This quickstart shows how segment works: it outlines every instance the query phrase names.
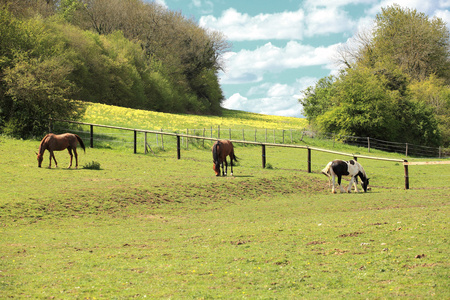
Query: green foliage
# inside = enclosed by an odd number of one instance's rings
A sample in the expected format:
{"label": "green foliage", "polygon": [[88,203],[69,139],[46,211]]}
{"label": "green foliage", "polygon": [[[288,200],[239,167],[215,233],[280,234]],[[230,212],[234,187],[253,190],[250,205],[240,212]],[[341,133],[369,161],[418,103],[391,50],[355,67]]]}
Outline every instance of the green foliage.
{"label": "green foliage", "polygon": [[[322,79],[313,87],[306,89],[302,100],[303,112],[311,124],[317,125],[322,131],[345,135],[366,136],[398,142],[405,142],[432,146],[447,145],[450,138],[448,126],[449,112],[447,103],[450,79],[449,32],[442,20],[437,18],[430,20],[424,14],[395,5],[384,9],[377,17],[373,38],[370,40],[364,35],[359,36],[360,48],[354,53],[340,53],[348,68],[342,71],[338,78],[327,77]],[[345,57],[353,57],[355,62],[347,61]]]}
{"label": "green foliage", "polygon": [[400,67],[412,78],[418,80],[424,80],[432,74],[436,74],[450,83],[450,62],[448,48],[450,34],[444,21],[439,18],[435,18],[431,19],[423,13],[418,12],[413,9],[403,8],[397,5],[382,8],[382,13],[378,14],[376,18],[376,24],[373,42],[373,51],[370,55],[374,55],[376,61],[382,60],[386,57]]}
{"label": "green foliage", "polygon": [[101,170],[101,164],[99,162],[93,161],[84,165],[83,166],[82,168],[85,169],[97,170]]}
{"label": "green foliage", "polygon": [[52,1],[34,1],[32,6],[25,0],[18,0],[0,8],[0,131],[16,135],[38,134],[44,130],[47,117],[73,119],[79,115],[79,108],[71,99],[128,107],[170,112],[209,113],[220,114],[223,96],[216,74],[221,67],[219,58],[226,45],[222,36],[202,29],[194,22],[185,18],[180,14],[163,9],[154,3],[145,3],[141,0],[125,1],[94,0],[89,2],[74,0]]}
{"label": "green foliage", "polygon": [[[49,118],[75,119],[83,113],[81,104],[72,100],[67,100],[72,94],[74,86],[67,78],[72,70],[70,65],[66,63],[64,57],[59,55],[62,51],[58,44],[51,42],[45,24],[39,19],[30,20],[26,22],[21,22],[2,9],[2,22],[9,22],[14,25],[2,29],[6,37],[10,37],[9,48],[3,50],[3,61],[0,84],[2,93],[0,97],[0,113],[4,132],[15,136],[40,135],[46,130]],[[11,37],[18,33],[16,38]]]}
{"label": "green foliage", "polygon": [[388,71],[384,68],[381,72],[366,68],[351,69],[334,83],[334,92],[330,102],[337,104],[315,119],[320,129],[325,132],[331,132],[346,136],[370,137],[394,141],[436,146],[440,143],[440,133],[438,129],[437,122],[430,108],[424,104],[411,101],[409,96],[404,87],[408,85],[408,80],[398,70]]}
{"label": "green foliage", "polygon": [[303,113],[309,121],[314,123],[315,119],[319,116],[323,114],[330,109],[333,105],[332,99],[333,93],[333,84],[335,80],[335,76],[329,76],[320,79],[314,87],[309,87],[305,90],[303,92],[304,97],[300,101],[302,105],[303,109]]}
{"label": "green foliage", "polygon": [[420,81],[415,81],[410,85],[413,101],[429,107],[433,110],[433,113],[438,121],[438,126],[439,130],[442,134],[442,143],[445,147],[450,145],[450,86],[444,84],[444,80],[433,75],[426,79],[428,80]]}

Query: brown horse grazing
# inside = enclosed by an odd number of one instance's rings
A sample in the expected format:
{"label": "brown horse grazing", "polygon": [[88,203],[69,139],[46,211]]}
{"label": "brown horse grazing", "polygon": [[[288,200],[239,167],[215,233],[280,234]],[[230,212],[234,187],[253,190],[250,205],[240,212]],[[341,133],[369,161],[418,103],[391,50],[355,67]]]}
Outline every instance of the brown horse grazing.
{"label": "brown horse grazing", "polygon": [[[237,163],[237,158],[234,153],[234,150],[232,142],[227,140],[219,140],[214,144],[212,148],[213,158],[213,164],[214,162],[213,169],[217,175],[215,176],[220,176],[220,163],[222,166],[222,175],[225,176],[227,175],[227,170],[228,164],[226,158],[228,156],[230,156],[231,170],[231,174],[233,177],[233,160]],[[225,170],[224,167],[224,162],[225,164]]]}
{"label": "brown horse grazing", "polygon": [[76,169],[78,166],[78,158],[76,149],[77,145],[77,141],[85,152],[85,147],[83,141],[78,135],[74,134],[68,133],[57,135],[50,133],[45,136],[42,140],[39,147],[39,153],[37,153],[38,167],[41,167],[45,150],[48,150],[50,154],[50,161],[49,168],[51,168],[52,156],[54,160],[57,168],[57,162],[55,157],[53,151],[61,151],[67,148],[70,156],[70,164],[68,167],[69,169],[72,165],[72,157],[73,159],[72,150],[74,152],[76,160]]}

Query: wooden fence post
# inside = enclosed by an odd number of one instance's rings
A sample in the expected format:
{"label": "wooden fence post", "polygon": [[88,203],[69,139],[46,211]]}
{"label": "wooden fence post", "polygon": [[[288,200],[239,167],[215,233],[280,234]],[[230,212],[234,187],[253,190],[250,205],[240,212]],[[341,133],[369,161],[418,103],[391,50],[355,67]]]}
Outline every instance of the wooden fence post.
{"label": "wooden fence post", "polygon": [[[405,189],[408,190],[409,188],[409,174],[408,165],[406,164],[404,164],[405,180]],[[405,163],[409,161],[405,160],[404,160]]]}
{"label": "wooden fence post", "polygon": [[308,161],[307,159],[308,167],[308,173],[311,173],[311,150],[310,148],[306,149],[308,150]]}
{"label": "wooden fence post", "polygon": [[266,166],[266,149],[264,143],[262,146],[262,168],[265,168]]}
{"label": "wooden fence post", "polygon": [[134,154],[138,153],[137,152],[137,132],[138,131],[134,130]]}
{"label": "wooden fence post", "polygon": [[367,137],[368,149],[369,154],[370,152],[370,139],[371,138]]}
{"label": "wooden fence post", "polygon": [[144,143],[144,154],[147,154],[148,153],[147,148],[147,132],[145,132]]}
{"label": "wooden fence post", "polygon": [[177,159],[180,160],[181,158],[181,148],[180,141],[180,137],[181,136],[177,135]]}
{"label": "wooden fence post", "polygon": [[91,148],[95,147],[93,145],[94,140],[93,137],[93,125],[90,125],[90,148]]}

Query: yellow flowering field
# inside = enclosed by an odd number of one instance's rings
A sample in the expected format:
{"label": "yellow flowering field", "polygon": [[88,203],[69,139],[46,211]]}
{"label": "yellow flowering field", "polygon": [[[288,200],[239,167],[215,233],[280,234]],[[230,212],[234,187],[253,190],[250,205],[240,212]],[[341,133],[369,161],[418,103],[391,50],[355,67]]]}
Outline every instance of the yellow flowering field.
{"label": "yellow flowering field", "polygon": [[153,130],[162,130],[170,132],[180,131],[188,129],[208,129],[212,127],[217,128],[219,125],[221,128],[242,129],[247,129],[252,128],[259,129],[282,130],[295,129],[299,130],[304,128],[308,125],[306,119],[301,118],[272,116],[224,109],[222,116],[210,116],[179,114],[164,113],[144,110],[133,109],[95,103],[91,103],[87,108],[83,122],[131,128]]}

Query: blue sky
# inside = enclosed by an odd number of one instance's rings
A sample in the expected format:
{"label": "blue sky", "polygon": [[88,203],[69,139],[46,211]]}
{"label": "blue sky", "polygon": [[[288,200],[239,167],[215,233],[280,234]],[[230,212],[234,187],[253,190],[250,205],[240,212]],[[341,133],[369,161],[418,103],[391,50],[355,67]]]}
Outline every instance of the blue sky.
{"label": "blue sky", "polygon": [[351,45],[352,38],[357,32],[370,30],[376,15],[381,12],[381,8],[396,3],[403,7],[413,8],[431,17],[437,16],[450,25],[450,0],[399,0],[395,1],[361,0],[227,0],[153,0],[171,10],[180,11],[184,16],[195,19],[201,27],[213,30],[221,31],[232,45],[231,50],[224,54],[225,72],[220,73],[220,83],[226,99],[222,105],[227,108],[274,115],[301,117],[301,106],[297,100],[302,96],[301,91],[317,82],[320,78],[336,73],[340,66],[335,63],[336,49],[345,44]]}

